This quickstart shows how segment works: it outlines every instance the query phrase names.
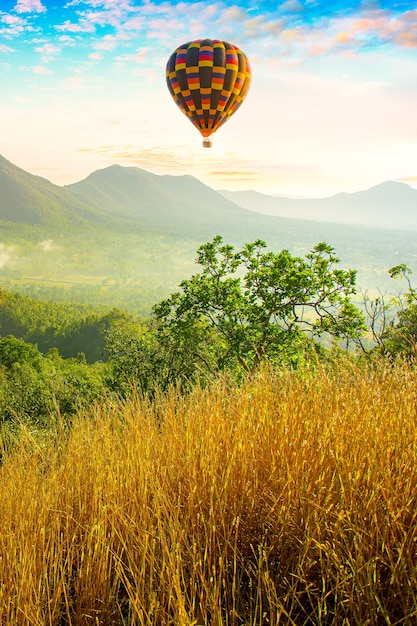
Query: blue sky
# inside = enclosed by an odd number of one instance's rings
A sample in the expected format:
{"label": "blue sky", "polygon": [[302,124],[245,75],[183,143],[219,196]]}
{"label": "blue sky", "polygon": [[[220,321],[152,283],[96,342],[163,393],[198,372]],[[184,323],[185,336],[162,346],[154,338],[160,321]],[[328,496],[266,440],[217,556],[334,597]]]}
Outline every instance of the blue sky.
{"label": "blue sky", "polygon": [[[417,187],[417,10],[412,2],[333,2],[294,0],[273,3],[266,0],[178,2],[144,0],[2,0],[0,7],[0,153],[20,167],[62,185],[80,180],[96,169],[116,163],[144,168],[158,174],[192,174],[215,189],[254,189],[268,193],[319,197],[366,188],[385,180],[401,180]],[[213,149],[203,151],[200,135],[172,102],[165,83],[165,63],[177,45],[199,37],[221,38],[239,46],[250,58],[253,76],[250,92],[238,113],[213,136]]]}

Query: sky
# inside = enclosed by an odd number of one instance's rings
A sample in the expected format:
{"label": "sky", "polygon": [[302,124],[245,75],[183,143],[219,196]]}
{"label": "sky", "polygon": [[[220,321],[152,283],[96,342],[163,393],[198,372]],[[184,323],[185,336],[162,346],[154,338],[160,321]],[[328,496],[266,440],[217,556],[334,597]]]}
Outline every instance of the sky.
{"label": "sky", "polygon": [[[286,196],[321,197],[362,190],[387,180],[399,180],[417,188],[417,12],[415,2],[387,0],[360,2],[353,0],[275,0],[208,0],[175,2],[164,0],[0,0],[0,154],[18,166],[60,185],[70,184],[114,163],[142,168],[156,174],[193,175],[213,189],[250,190]],[[252,80],[247,98],[235,115],[212,136],[213,148],[204,150],[199,133],[173,102],[165,83],[165,68],[168,57],[182,43],[205,37],[229,41],[243,50],[251,62]]]}

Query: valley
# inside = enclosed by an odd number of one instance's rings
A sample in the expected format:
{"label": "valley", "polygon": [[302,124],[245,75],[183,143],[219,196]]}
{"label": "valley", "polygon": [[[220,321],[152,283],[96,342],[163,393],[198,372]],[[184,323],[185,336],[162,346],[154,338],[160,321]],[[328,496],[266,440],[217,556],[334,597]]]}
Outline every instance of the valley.
{"label": "valley", "polygon": [[417,236],[411,228],[406,230],[267,215],[244,208],[190,176],[159,176],[137,168],[113,166],[98,171],[76,184],[60,187],[22,170],[0,157],[0,283],[2,287],[35,297],[61,302],[69,301],[125,308],[136,314],[147,315],[154,304],[175,289],[181,281],[196,271],[195,259],[198,246],[220,234],[226,242],[236,245],[262,238],[272,250],[289,249],[292,254],[305,255],[317,242],[324,241],[332,245],[341,261],[342,267],[356,269],[358,290],[395,292],[400,286],[388,277],[388,269],[403,262],[417,273]]}

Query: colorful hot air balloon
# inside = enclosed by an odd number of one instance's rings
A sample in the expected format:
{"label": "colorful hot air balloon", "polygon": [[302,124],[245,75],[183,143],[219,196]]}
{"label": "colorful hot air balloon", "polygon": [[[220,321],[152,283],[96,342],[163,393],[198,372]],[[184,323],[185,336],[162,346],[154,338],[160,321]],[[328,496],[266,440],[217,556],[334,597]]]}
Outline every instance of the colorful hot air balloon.
{"label": "colorful hot air balloon", "polygon": [[251,74],[249,63],[244,53],[236,46],[225,41],[206,39],[200,39],[180,45],[169,58],[166,67],[166,77],[168,88],[175,102],[196,127],[204,138],[203,147],[211,147],[211,142],[209,138],[238,108],[245,98],[250,84]]}

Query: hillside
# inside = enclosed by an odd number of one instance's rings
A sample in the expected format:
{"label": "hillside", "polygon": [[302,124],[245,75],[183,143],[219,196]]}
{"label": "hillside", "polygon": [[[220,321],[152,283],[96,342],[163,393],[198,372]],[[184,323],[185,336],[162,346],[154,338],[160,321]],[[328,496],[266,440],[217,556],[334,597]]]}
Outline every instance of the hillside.
{"label": "hillside", "polygon": [[231,192],[223,189],[219,192],[225,197],[246,209],[266,215],[324,222],[361,225],[370,227],[417,230],[417,190],[404,183],[388,181],[364,191],[353,193],[340,193],[332,197],[317,199],[301,199],[269,196],[252,190]]}
{"label": "hillside", "polygon": [[168,222],[176,224],[179,220],[192,217],[196,221],[209,221],[217,218],[227,212],[236,216],[239,211],[235,204],[227,200],[207,186],[191,176],[164,176],[156,175],[139,168],[115,165],[92,173],[84,180],[65,187],[79,200],[98,209],[106,214],[135,221],[144,221],[149,222],[162,220],[163,226]]}
{"label": "hillside", "polygon": [[274,217],[256,214],[252,211],[244,209],[190,175],[173,176],[165,175],[156,175],[139,168],[114,165],[92,173],[86,179],[66,187],[78,200],[93,207],[107,217],[128,225],[131,230],[154,231],[161,235],[178,236],[202,242],[221,232],[226,237],[241,242],[249,238],[266,237],[272,233],[284,232],[295,228],[292,220],[278,220]]}
{"label": "hillside", "polygon": [[76,199],[65,189],[55,185],[41,177],[33,175],[19,168],[0,156],[0,220],[35,226],[59,227],[66,226],[74,227],[85,225],[86,221],[96,223],[102,221],[102,216],[91,207]]}

